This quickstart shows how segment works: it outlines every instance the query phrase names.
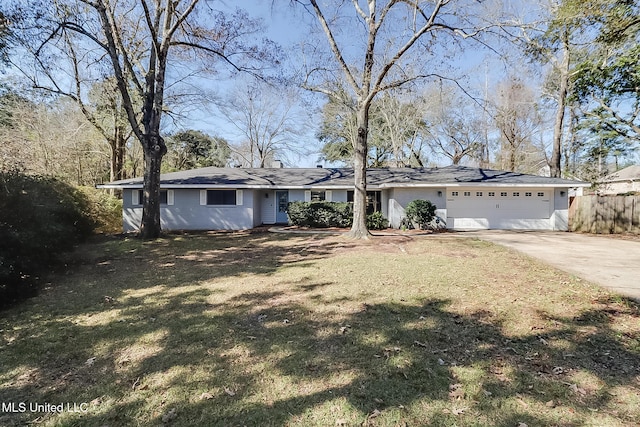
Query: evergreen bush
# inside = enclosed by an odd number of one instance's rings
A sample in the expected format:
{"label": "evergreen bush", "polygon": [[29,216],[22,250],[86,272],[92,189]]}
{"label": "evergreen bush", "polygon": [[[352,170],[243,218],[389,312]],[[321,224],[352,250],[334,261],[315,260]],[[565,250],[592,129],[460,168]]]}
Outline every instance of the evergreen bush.
{"label": "evergreen bush", "polygon": [[[328,228],[332,227],[345,228],[351,227],[353,222],[353,208],[351,203],[343,202],[307,202],[297,201],[288,204],[289,224],[303,227]],[[387,228],[389,223],[380,212],[375,212],[367,216],[367,225],[368,229],[379,230]]]}
{"label": "evergreen bush", "polygon": [[435,217],[436,206],[431,202],[427,200],[414,200],[408,204],[405,210],[406,217],[410,224],[417,224],[422,229],[428,229]]}
{"label": "evergreen bush", "polygon": [[321,228],[338,227],[342,228],[351,226],[353,218],[353,213],[351,204],[346,202],[303,202],[299,201],[288,203],[288,209],[289,223],[296,226]]}
{"label": "evergreen bush", "polygon": [[368,215],[366,219],[366,225],[369,230],[382,230],[388,228],[390,222],[381,214],[383,213],[379,212],[374,212]]}

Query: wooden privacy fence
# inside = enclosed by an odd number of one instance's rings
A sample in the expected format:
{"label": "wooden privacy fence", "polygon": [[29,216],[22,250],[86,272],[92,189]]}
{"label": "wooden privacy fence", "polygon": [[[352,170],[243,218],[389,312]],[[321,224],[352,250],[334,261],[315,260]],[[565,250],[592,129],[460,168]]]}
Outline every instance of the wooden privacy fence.
{"label": "wooden privacy fence", "polygon": [[605,234],[626,233],[640,234],[640,195],[633,196],[597,195],[575,197],[569,207],[569,226],[571,231]]}

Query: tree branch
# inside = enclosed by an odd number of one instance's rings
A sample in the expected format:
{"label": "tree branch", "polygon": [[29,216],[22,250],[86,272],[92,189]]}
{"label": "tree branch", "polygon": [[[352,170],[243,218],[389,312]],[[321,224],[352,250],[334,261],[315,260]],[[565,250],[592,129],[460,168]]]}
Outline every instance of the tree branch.
{"label": "tree branch", "polygon": [[342,53],[338,47],[337,43],[322,12],[319,7],[316,0],[310,0],[323,29],[328,39],[331,48],[340,66],[343,70],[350,84],[357,93],[361,90],[344,59]]}
{"label": "tree branch", "polygon": [[112,64],[118,88],[123,99],[123,105],[127,114],[127,118],[136,137],[141,143],[144,141],[144,134],[139,125],[135,111],[133,109],[133,101],[128,91],[125,77],[119,62],[118,50],[114,39],[113,32],[116,29],[112,26],[107,13],[106,7],[102,0],[100,0],[95,6],[100,18],[104,33],[107,39],[107,51],[111,59]]}
{"label": "tree branch", "polygon": [[264,77],[258,73],[248,68],[239,66],[230,59],[229,57],[219,50],[208,47],[197,43],[185,41],[173,41],[169,44],[172,46],[184,46],[205,51],[206,52],[211,53],[217,56],[222,59],[237,71],[241,72],[245,72],[249,74],[258,79],[266,82]]}
{"label": "tree branch", "polygon": [[422,28],[413,34],[413,36],[400,48],[392,59],[387,62],[379,74],[372,91],[368,95],[368,103],[380,90],[381,84],[390,70],[404,54],[408,50],[412,47],[419,38],[434,26],[436,18],[441,9],[449,0],[436,0],[436,3],[432,12],[429,18]]}

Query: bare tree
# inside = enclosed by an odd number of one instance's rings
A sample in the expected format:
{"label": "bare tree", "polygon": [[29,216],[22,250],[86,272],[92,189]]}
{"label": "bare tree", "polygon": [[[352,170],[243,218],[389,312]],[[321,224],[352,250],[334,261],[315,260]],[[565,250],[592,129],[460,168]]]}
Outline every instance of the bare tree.
{"label": "bare tree", "polygon": [[[161,134],[161,123],[165,110],[165,98],[169,77],[175,84],[193,73],[181,74],[177,67],[169,74],[169,68],[180,55],[182,60],[191,60],[195,69],[214,68],[216,59],[229,66],[235,71],[258,72],[256,64],[271,59],[272,52],[254,44],[246,44],[246,36],[254,34],[260,27],[258,21],[250,19],[246,13],[237,10],[232,16],[212,9],[212,2],[202,2],[201,8],[198,0],[61,0],[26,21],[21,35],[23,48],[29,52],[35,63],[34,69],[28,69],[21,63],[26,75],[35,75],[55,92],[66,94],[75,92],[66,86],[67,79],[57,77],[65,74],[86,76],[81,83],[97,76],[108,76],[115,81],[129,126],[142,147],[144,155],[144,189],[142,221],[140,232],[142,238],[155,238],[161,233],[159,193],[161,163],[167,149]],[[72,60],[63,65],[54,60],[62,56]],[[58,69],[58,74],[48,73],[48,69]],[[39,10],[34,3],[33,8]]]}
{"label": "bare tree", "polygon": [[94,85],[89,92],[89,103],[83,101],[82,94],[78,93],[72,99],[77,102],[86,118],[106,140],[110,148],[110,181],[126,179],[125,161],[127,144],[133,133],[126,116],[125,110],[114,79],[106,79]]}
{"label": "bare tree", "polygon": [[[422,116],[424,109],[423,101],[419,99],[400,98],[400,94],[386,93],[372,102],[370,113],[368,140],[367,167],[386,167],[423,166],[425,160],[424,143],[424,134],[425,128]],[[347,92],[342,90],[331,96],[322,109],[322,121],[316,137],[323,143],[322,154],[324,159],[330,161],[339,161],[353,166],[354,150],[357,140],[357,125],[356,102]]]}
{"label": "bare tree", "polygon": [[388,92],[377,99],[375,107],[375,115],[380,122],[378,126],[380,135],[377,137],[389,145],[391,154],[388,166],[401,167],[409,166],[418,167],[423,167],[427,160],[426,145],[427,126],[424,120],[424,113],[426,106],[425,99],[417,97],[403,97],[399,94]]}
{"label": "bare tree", "polygon": [[276,158],[282,158],[302,152],[300,138],[305,131],[299,124],[296,89],[280,85],[272,85],[256,81],[248,85],[240,84],[231,93],[227,101],[220,106],[223,116],[235,129],[235,137],[239,142],[231,146],[236,161],[243,167],[268,167],[270,162]]}
{"label": "bare tree", "polygon": [[71,184],[80,185],[93,185],[107,178],[104,173],[109,163],[109,150],[98,133],[84,118],[76,104],[64,99],[46,102],[34,102],[24,98],[12,97],[3,99],[3,112],[8,114],[6,122],[0,125],[0,169],[16,169],[35,174],[55,176]]}
{"label": "bare tree", "polygon": [[477,159],[484,143],[483,126],[480,117],[482,112],[465,96],[464,98],[458,95],[453,88],[448,88],[440,84],[438,88],[433,88],[427,95],[431,101],[425,112],[428,143],[434,152],[449,159],[453,165],[458,165],[466,157]]}
{"label": "bare tree", "polygon": [[[353,238],[370,238],[366,225],[366,164],[368,149],[369,113],[374,98],[380,93],[432,75],[433,65],[427,58],[431,55],[437,56],[439,37],[447,35],[454,39],[474,37],[482,30],[479,24],[471,21],[470,15],[464,15],[459,12],[465,7],[482,7],[476,2],[467,2],[463,5],[449,0],[421,1],[374,0],[362,1],[354,0],[350,2],[340,1],[320,3],[316,0],[295,0],[314,14],[327,40],[336,69],[330,67],[326,57],[309,65],[305,88],[332,95],[338,72],[355,95],[357,135],[354,151],[354,217],[352,229],[348,235]],[[416,53],[419,45],[421,57],[412,62],[415,67],[408,67],[411,53]]]}
{"label": "bare tree", "polygon": [[532,167],[539,168],[538,158],[541,150],[535,146],[535,137],[539,133],[541,125],[541,118],[533,92],[529,87],[517,78],[511,77],[498,86],[495,115],[496,125],[500,132],[500,142],[499,165],[501,169],[513,171],[521,171],[525,168],[528,173]]}

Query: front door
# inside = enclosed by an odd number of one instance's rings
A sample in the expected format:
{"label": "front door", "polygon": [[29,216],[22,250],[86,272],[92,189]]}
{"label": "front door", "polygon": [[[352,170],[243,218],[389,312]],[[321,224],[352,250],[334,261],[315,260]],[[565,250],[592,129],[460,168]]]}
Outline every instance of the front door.
{"label": "front door", "polygon": [[276,199],[277,203],[276,208],[276,223],[288,223],[287,206],[288,208],[288,191],[276,191]]}

